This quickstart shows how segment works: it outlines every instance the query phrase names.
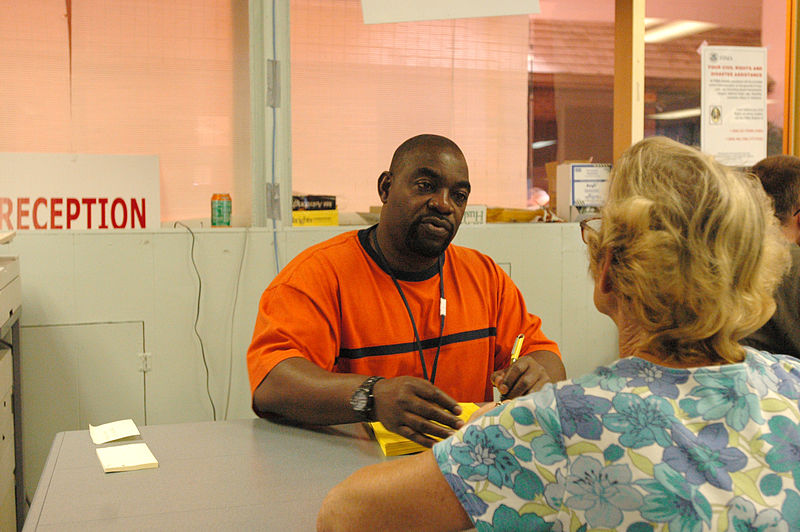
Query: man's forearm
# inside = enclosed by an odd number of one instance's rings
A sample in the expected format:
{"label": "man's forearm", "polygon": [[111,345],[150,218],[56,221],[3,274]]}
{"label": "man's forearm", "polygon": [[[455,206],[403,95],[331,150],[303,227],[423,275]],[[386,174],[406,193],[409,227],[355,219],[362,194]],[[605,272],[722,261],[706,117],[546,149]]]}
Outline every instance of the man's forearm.
{"label": "man's forearm", "polygon": [[258,415],[264,417],[273,415],[300,423],[324,425],[355,422],[361,420],[358,414],[352,410],[349,401],[353,393],[365,379],[363,375],[331,373],[317,366],[305,358],[297,357],[284,360],[274,367],[257,388],[253,396],[253,407]]}

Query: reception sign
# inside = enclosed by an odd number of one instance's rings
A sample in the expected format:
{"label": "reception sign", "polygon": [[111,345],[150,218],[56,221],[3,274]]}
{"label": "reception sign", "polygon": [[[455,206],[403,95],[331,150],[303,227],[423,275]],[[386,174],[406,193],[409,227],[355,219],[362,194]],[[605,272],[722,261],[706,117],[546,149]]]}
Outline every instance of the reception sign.
{"label": "reception sign", "polygon": [[701,49],[702,84],[701,105],[701,150],[714,156],[719,162],[732,166],[750,166],[766,156],[767,142],[767,81],[766,48],[760,47],[706,46]]}
{"label": "reception sign", "polygon": [[160,225],[159,165],[157,156],[32,153],[0,153],[0,231],[20,230],[131,229],[158,229]]}

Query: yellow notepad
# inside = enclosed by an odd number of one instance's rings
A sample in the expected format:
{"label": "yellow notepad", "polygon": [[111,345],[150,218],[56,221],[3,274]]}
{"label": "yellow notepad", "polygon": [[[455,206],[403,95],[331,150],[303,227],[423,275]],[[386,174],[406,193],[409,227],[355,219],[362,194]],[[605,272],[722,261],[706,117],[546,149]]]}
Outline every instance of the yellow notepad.
{"label": "yellow notepad", "polygon": [[[379,422],[369,423],[382,450],[385,456],[396,456],[414,453],[426,450],[425,447],[402,436],[392,432],[387,429]],[[472,414],[480,408],[476,403],[459,403],[462,409],[462,413],[459,417],[466,422]],[[440,438],[432,437],[437,440]]]}
{"label": "yellow notepad", "polygon": [[158,462],[145,443],[129,444],[95,449],[104,471],[106,473],[138,470],[158,467]]}

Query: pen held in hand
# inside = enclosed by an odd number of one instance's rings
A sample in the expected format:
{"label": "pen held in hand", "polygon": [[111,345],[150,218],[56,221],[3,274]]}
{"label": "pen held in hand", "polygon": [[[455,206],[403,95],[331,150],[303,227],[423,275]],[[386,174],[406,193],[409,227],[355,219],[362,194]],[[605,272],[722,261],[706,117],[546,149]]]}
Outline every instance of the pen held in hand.
{"label": "pen held in hand", "polygon": [[510,364],[514,364],[517,360],[521,351],[522,346],[525,337],[524,334],[519,334],[516,338],[513,346],[511,355]]}
{"label": "pen held in hand", "polygon": [[[516,338],[511,351],[511,356],[510,360],[509,367],[514,364],[517,360],[520,354],[524,340],[524,334],[519,334]],[[497,388],[501,395],[500,396],[501,399],[506,399],[506,394],[508,390],[504,393],[500,390],[500,386],[506,387],[502,383],[495,383],[496,388]]]}

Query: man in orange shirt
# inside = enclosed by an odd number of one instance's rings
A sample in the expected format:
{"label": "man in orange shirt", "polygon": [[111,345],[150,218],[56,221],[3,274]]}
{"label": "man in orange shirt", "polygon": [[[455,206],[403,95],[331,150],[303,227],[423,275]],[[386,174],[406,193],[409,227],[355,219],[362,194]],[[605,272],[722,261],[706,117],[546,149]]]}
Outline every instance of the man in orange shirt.
{"label": "man in orange shirt", "polygon": [[[305,250],[281,271],[262,295],[253,338],[247,357],[254,411],[261,416],[273,415],[308,424],[332,424],[371,420],[381,421],[388,429],[428,447],[435,442],[429,436],[445,437],[461,425],[459,401],[491,401],[493,385],[512,398],[566,377],[558,347],[540,331],[541,319],[527,312],[523,298],[511,280],[488,256],[450,243],[460,224],[470,191],[467,165],[461,150],[449,139],[434,135],[419,135],[404,142],[395,152],[389,169],[378,178],[378,192],[383,204],[379,225],[343,234]],[[519,332],[525,335],[521,358],[510,365],[510,350]]]}

